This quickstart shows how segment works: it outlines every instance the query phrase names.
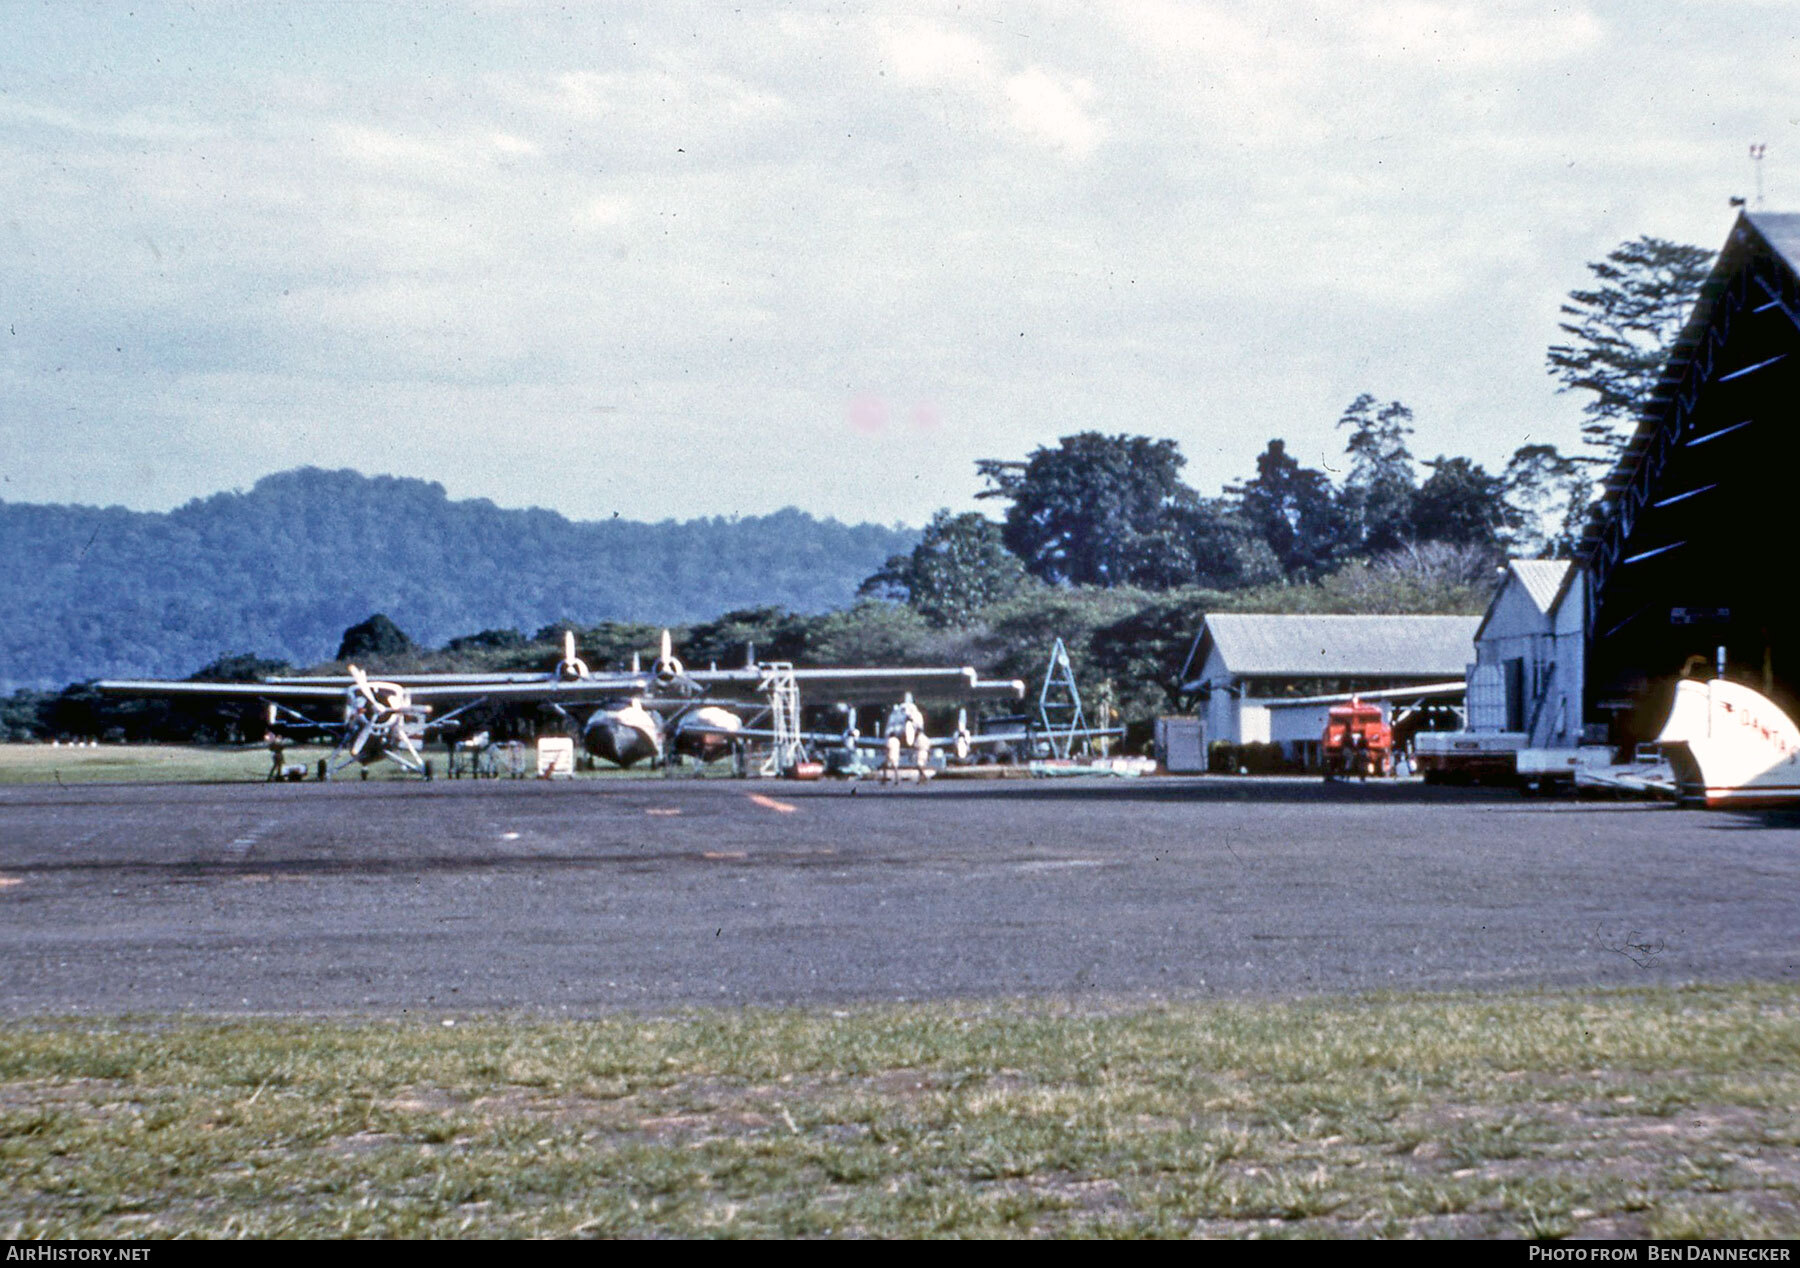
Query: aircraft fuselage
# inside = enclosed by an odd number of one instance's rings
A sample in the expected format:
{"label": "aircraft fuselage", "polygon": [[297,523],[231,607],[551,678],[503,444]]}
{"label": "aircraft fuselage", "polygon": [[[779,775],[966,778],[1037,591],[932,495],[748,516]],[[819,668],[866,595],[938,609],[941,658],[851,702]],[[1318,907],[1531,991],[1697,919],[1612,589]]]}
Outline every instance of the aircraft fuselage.
{"label": "aircraft fuselage", "polygon": [[659,719],[635,700],[622,705],[611,705],[598,709],[591,715],[583,729],[582,740],[584,748],[593,756],[623,768],[628,768],[640,761],[658,759],[662,753],[662,727]]}
{"label": "aircraft fuselage", "polygon": [[730,752],[743,725],[740,717],[726,709],[715,706],[704,706],[681,718],[675,729],[674,744],[676,752],[705,763],[719,759]]}

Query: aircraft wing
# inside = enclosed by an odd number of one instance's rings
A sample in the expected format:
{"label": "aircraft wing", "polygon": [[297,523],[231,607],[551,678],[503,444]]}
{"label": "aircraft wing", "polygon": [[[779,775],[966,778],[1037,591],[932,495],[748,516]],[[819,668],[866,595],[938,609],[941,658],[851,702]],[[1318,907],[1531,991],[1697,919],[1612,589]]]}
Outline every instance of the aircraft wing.
{"label": "aircraft wing", "polygon": [[[408,687],[444,685],[450,686],[501,683],[542,683],[559,681],[555,673],[543,671],[482,673],[428,673],[389,675],[369,673],[370,679]],[[355,679],[346,675],[270,677],[262,681],[278,686],[323,684],[333,685],[341,689],[354,685]]]}
{"label": "aircraft wing", "polygon": [[[1010,731],[969,735],[968,743],[971,748],[1004,744],[1016,744],[1046,740],[1047,732]],[[820,748],[846,748],[846,735],[835,732],[799,732],[796,738]],[[879,751],[885,749],[888,741],[884,734],[878,731],[870,734],[860,734],[852,740],[855,748]],[[1122,736],[1123,728],[1094,728],[1075,731],[1073,738],[1105,738]],[[741,728],[733,733],[733,738],[772,740],[778,738],[774,731],[761,728]],[[934,749],[954,747],[957,736],[951,734],[929,737],[929,746]]]}
{"label": "aircraft wing", "polygon": [[[645,675],[605,676],[566,681],[535,675],[524,681],[505,681],[473,675],[437,676],[414,675],[411,680],[371,677],[369,682],[402,684],[413,703],[451,703],[480,700],[500,702],[598,703],[642,693],[654,685]],[[326,678],[217,683],[155,680],[107,680],[95,684],[105,694],[154,697],[186,697],[293,702],[323,701],[342,702],[354,684],[352,678]]]}
{"label": "aircraft wing", "polygon": [[[1053,739],[1114,739],[1124,737],[1124,727],[1090,727],[1065,731],[1059,730],[1054,732],[1042,729],[970,734],[967,741],[972,749],[988,745],[1034,743],[1046,743]],[[955,736],[940,739],[933,738],[933,747],[954,744]]]}
{"label": "aircraft wing", "polygon": [[[498,702],[592,703],[642,696],[646,705],[713,703],[730,705],[763,700],[769,677],[761,667],[683,671],[680,680],[700,689],[705,700],[670,693],[673,686],[646,672],[591,675],[568,680],[549,673],[428,673],[404,675],[369,674],[370,681],[401,685],[415,702],[456,702],[486,699]],[[972,667],[905,667],[897,668],[795,668],[794,678],[809,703],[893,704],[909,693],[921,700],[1020,700],[1026,691],[1021,680],[983,680]],[[100,685],[119,694],[209,696],[283,700],[338,699],[355,683],[350,676],[275,677],[259,683],[211,684],[159,682],[122,682]]]}
{"label": "aircraft wing", "polygon": [[1401,688],[1391,688],[1300,697],[1278,697],[1281,705],[1349,703],[1353,701],[1414,701],[1427,698],[1462,696],[1466,694],[1466,682],[1460,679]]}
{"label": "aircraft wing", "polygon": [[[973,668],[901,668],[795,668],[792,674],[808,703],[895,703],[906,693],[925,700],[1023,699],[1025,687],[1020,680],[982,680]],[[685,676],[713,695],[760,696],[768,677],[759,667],[718,670],[688,670]]]}
{"label": "aircraft wing", "polygon": [[342,685],[248,682],[204,682],[153,680],[101,680],[94,687],[104,694],[127,696],[176,698],[181,697],[253,701],[344,701],[346,688]]}
{"label": "aircraft wing", "polygon": [[535,678],[524,681],[497,681],[490,679],[465,682],[418,681],[416,685],[402,684],[414,702],[450,702],[484,700],[502,703],[591,704],[638,696],[654,689],[653,681],[644,675],[608,675],[569,680]]}

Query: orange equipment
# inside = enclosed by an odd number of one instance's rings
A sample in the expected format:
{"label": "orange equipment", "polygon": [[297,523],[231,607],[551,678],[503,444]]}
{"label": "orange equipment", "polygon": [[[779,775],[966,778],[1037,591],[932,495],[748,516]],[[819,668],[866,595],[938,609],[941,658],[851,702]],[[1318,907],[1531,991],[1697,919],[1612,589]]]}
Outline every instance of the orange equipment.
{"label": "orange equipment", "polygon": [[1330,706],[1322,744],[1325,776],[1327,780],[1352,775],[1366,779],[1369,775],[1388,776],[1393,774],[1392,732],[1380,705],[1361,702],[1353,697],[1349,703]]}

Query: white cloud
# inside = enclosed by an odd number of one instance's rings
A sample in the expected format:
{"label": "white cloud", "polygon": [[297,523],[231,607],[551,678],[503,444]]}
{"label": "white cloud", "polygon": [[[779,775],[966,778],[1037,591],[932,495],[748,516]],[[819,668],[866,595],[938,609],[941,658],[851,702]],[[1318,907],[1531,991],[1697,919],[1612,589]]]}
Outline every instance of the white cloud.
{"label": "white cloud", "polygon": [[[1541,362],[1562,293],[1586,280],[1582,262],[1643,231],[1715,245],[1750,177],[1744,144],[1767,140],[1770,200],[1779,205],[1800,160],[1800,61],[1757,6],[1600,3],[1129,3],[1110,8],[902,3],[875,17],[826,9],[747,17],[705,8],[506,13],[501,31],[436,10],[395,64],[366,52],[357,25],[397,19],[353,6],[301,43],[251,10],[236,57],[196,44],[175,74],[131,60],[141,24],[92,42],[95,69],[0,51],[0,293],[8,295],[0,404],[7,496],[165,504],[299,461],[376,463],[442,480],[457,494],[549,503],[579,514],[765,511],[788,501],[842,516],[920,521],[938,505],[969,503],[975,457],[1016,456],[1078,427],[1176,436],[1202,488],[1240,477],[1270,435],[1317,456],[1336,448],[1335,416],[1358,390],[1402,397],[1419,412],[1419,448],[1500,461],[1525,435],[1573,440],[1579,402],[1555,395]],[[54,451],[29,440],[42,419],[75,419]],[[853,427],[853,401],[881,402],[880,432]],[[681,457],[670,469],[617,463],[646,449]],[[746,479],[743,453],[770,457]]]}
{"label": "white cloud", "polygon": [[462,166],[463,156],[451,147],[421,141],[383,129],[351,124],[339,124],[334,129],[342,152],[353,161],[373,166],[408,169],[418,173],[438,173],[450,168]]}
{"label": "white cloud", "polygon": [[1005,80],[1005,90],[1010,106],[1009,121],[1020,133],[1053,149],[1064,151],[1077,158],[1084,157],[1091,152],[1100,138],[1101,130],[1088,113],[1088,107],[1095,97],[1094,85],[1082,78],[1061,79],[1038,67],[1032,67]]}
{"label": "white cloud", "polygon": [[587,199],[571,212],[571,220],[577,228],[586,231],[615,229],[625,222],[631,211],[630,199],[614,195],[601,195]]}
{"label": "white cloud", "polygon": [[1596,16],[1577,3],[1396,3],[1331,5],[1332,17],[1346,26],[1351,48],[1365,56],[1480,71],[1502,70],[1513,71],[1552,62],[1567,61],[1593,50],[1602,40],[1603,26]]}
{"label": "white cloud", "polygon": [[1074,158],[1086,158],[1101,138],[1102,130],[1090,113],[1097,94],[1093,82],[1033,64],[1013,68],[992,46],[966,32],[934,21],[916,20],[878,20],[875,25],[885,64],[892,66],[899,82],[930,92],[960,94],[981,113],[983,127]]}
{"label": "white cloud", "polygon": [[917,19],[898,20],[882,19],[875,23],[885,58],[902,80],[913,83],[935,84],[944,83],[978,92],[987,92],[998,79],[996,54],[980,40],[969,34],[932,21]]}

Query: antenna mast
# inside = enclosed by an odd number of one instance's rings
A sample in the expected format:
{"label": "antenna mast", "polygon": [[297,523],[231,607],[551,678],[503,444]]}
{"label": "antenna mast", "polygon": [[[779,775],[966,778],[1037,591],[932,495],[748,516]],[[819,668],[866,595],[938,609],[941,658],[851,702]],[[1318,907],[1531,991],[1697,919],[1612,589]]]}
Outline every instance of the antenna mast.
{"label": "antenna mast", "polygon": [[1764,206],[1763,161],[1767,147],[1765,143],[1752,143],[1749,147],[1749,154],[1753,164],[1755,176],[1755,207],[1761,211]]}

